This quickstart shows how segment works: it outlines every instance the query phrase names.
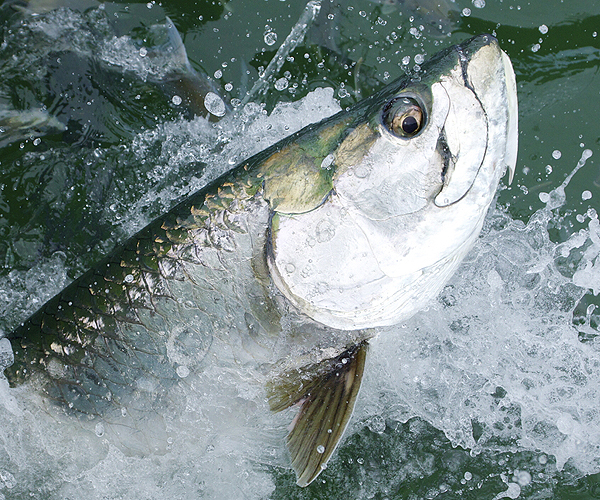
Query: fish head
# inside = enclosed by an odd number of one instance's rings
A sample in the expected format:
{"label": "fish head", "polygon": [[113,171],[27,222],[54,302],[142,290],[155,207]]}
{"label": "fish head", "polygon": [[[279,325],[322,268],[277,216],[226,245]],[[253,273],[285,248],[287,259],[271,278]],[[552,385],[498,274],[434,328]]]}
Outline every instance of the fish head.
{"label": "fish head", "polygon": [[273,218],[268,263],[275,284],[293,304],[313,319],[330,327],[348,330],[395,324],[408,318],[435,297],[476,241],[501,177],[508,167],[512,179],[517,155],[517,102],[515,78],[509,58],[491,35],[482,35],[440,53],[423,65],[418,78],[405,78],[391,84],[346,112],[356,119],[322,163],[331,170],[331,190],[319,205],[303,213],[276,212]]}

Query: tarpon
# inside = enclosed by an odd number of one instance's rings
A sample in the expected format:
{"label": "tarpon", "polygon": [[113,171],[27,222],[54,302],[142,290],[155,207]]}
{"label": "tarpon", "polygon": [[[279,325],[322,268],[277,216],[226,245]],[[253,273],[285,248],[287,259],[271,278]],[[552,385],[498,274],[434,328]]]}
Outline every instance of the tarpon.
{"label": "tarpon", "polygon": [[23,139],[31,139],[49,134],[57,134],[65,131],[67,127],[55,117],[51,115],[43,109],[17,110],[10,108],[7,105],[0,107],[0,148]]}
{"label": "tarpon", "polygon": [[417,76],[401,78],[363,101],[319,123],[307,127],[244,162],[151,223],[65,289],[9,335],[15,363],[4,371],[11,385],[28,384],[56,409],[88,419],[145,418],[158,412],[184,377],[216,366],[228,370],[245,370],[246,377],[265,381],[260,387],[273,412],[298,406],[286,441],[299,486],[308,485],[324,468],[344,432],[358,395],[369,339],[377,334],[377,327],[401,323],[434,298],[475,242],[506,167],[514,173],[517,149],[517,102],[515,78],[510,61],[493,36],[483,35],[442,51],[424,64]]}

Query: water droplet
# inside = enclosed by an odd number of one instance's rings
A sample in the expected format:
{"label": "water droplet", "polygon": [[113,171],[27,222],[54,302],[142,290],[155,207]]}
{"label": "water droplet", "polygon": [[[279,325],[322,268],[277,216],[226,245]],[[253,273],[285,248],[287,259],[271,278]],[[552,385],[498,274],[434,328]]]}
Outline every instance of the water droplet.
{"label": "water droplet", "polygon": [[271,46],[275,44],[277,40],[277,35],[274,31],[269,31],[264,34],[264,42],[269,46]]}
{"label": "water droplet", "polygon": [[226,113],[226,109],[225,104],[221,98],[216,94],[212,92],[208,92],[205,97],[204,102],[206,109],[212,114],[218,117],[223,117]]}
{"label": "water droplet", "polygon": [[100,422],[96,424],[95,429],[95,433],[98,437],[102,437],[104,435],[105,431],[104,425]]}
{"label": "water droplet", "polygon": [[182,102],[182,98],[180,96],[176,95],[175,94],[172,98],[172,103],[175,105],[180,105]]}
{"label": "water droplet", "polygon": [[591,191],[587,190],[585,190],[584,192],[583,190],[581,197],[582,195],[582,200],[586,201],[592,198],[592,194]]}
{"label": "water droplet", "polygon": [[335,233],[335,228],[332,222],[326,219],[322,219],[317,225],[316,232],[317,241],[323,243],[329,241],[334,237]]}
{"label": "water droplet", "polygon": [[540,33],[544,34],[548,33],[548,28],[545,24],[541,24],[543,25],[540,25],[538,29],[539,29]]}
{"label": "water droplet", "polygon": [[514,480],[521,486],[526,486],[530,484],[532,479],[530,473],[526,471],[521,471],[517,470],[514,474]]}
{"label": "water droplet", "polygon": [[289,83],[287,79],[287,78],[284,77],[277,80],[276,81],[274,85],[276,89],[276,90],[280,91],[284,90],[288,87]]}
{"label": "water droplet", "polygon": [[367,165],[360,164],[362,165],[358,165],[354,170],[354,173],[357,178],[363,179],[368,177],[371,172],[371,168]]}
{"label": "water droplet", "polygon": [[462,15],[466,17],[469,17],[471,14],[471,9],[467,8],[464,8],[462,11]]}
{"label": "water droplet", "polygon": [[213,75],[215,79],[220,79],[222,76],[222,71],[220,70],[216,70]]}
{"label": "water droplet", "polygon": [[424,62],[425,58],[424,54],[416,54],[414,58],[415,63],[420,64],[421,64]]}
{"label": "water droplet", "polygon": [[127,283],[132,283],[134,280],[134,276],[131,274],[129,274],[125,276],[124,281]]}
{"label": "water droplet", "polygon": [[4,486],[8,489],[13,489],[17,484],[17,482],[12,473],[9,472],[4,470],[0,470],[0,479],[4,484]]}
{"label": "water droplet", "polygon": [[188,367],[184,365],[181,365],[177,367],[176,371],[178,376],[182,378],[186,378],[190,373],[190,371]]}
{"label": "water droplet", "polygon": [[334,161],[334,156],[333,154],[329,154],[322,160],[321,164],[321,168],[328,169],[330,168]]}
{"label": "water droplet", "polygon": [[544,192],[540,192],[539,194],[539,198],[543,203],[547,203],[549,201],[550,197],[550,196],[548,193]]}
{"label": "water droplet", "polygon": [[567,413],[562,413],[559,417],[556,422],[556,426],[559,431],[564,434],[567,435],[571,434],[573,431],[576,423],[571,415]]}
{"label": "water droplet", "polygon": [[542,47],[541,46],[540,44],[535,44],[531,47],[531,51],[535,53],[535,52],[540,51],[538,50]]}
{"label": "water droplet", "polygon": [[323,454],[325,450],[325,447],[321,445],[317,446],[317,451],[319,454]]}
{"label": "water droplet", "polygon": [[386,427],[385,419],[381,415],[377,415],[368,420],[367,426],[371,432],[381,434],[385,431]]}
{"label": "water droplet", "polygon": [[232,90],[233,90],[233,84],[231,83],[227,83],[224,88],[225,88],[226,91],[229,92]]}
{"label": "water droplet", "polygon": [[146,48],[145,47],[141,47],[139,50],[139,53],[140,57],[144,57],[146,56],[148,52]]}
{"label": "water droplet", "polygon": [[468,471],[464,473],[464,479],[467,481],[471,480],[473,476],[471,475],[473,474]]}
{"label": "water droplet", "polygon": [[559,150],[554,150],[552,153],[552,157],[555,159],[560,159],[562,155],[561,151]]}
{"label": "water droplet", "polygon": [[486,4],[485,5],[485,0],[472,0],[473,5],[477,8],[484,8]]}

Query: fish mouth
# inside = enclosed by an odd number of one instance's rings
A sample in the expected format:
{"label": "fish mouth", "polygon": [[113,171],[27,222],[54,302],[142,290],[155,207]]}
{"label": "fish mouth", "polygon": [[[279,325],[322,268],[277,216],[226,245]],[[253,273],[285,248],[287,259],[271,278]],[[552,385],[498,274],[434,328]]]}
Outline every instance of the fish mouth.
{"label": "fish mouth", "polygon": [[[440,136],[442,156],[445,162],[443,174],[445,184],[434,200],[435,205],[441,208],[455,204],[466,196],[480,178],[498,181],[506,167],[509,172],[509,185],[512,181],[515,169],[518,141],[516,82],[513,69],[508,56],[500,49],[497,39],[490,35],[480,35],[450,49],[458,61],[451,73],[461,81],[462,97],[455,92],[453,99],[465,99],[473,101],[471,112],[474,118],[479,114],[478,120],[486,129],[483,135],[480,130],[470,133],[467,122],[455,122],[446,125]],[[452,91],[452,85],[442,82],[440,83],[449,96]]]}
{"label": "fish mouth", "polygon": [[[502,50],[496,37],[488,34],[483,34],[472,38],[460,45],[456,46],[463,73],[464,85],[472,91],[481,104],[486,116],[491,104],[490,100],[481,99],[481,96],[493,95],[496,102],[506,102],[506,138],[504,162],[497,165],[500,169],[507,168],[509,173],[508,184],[512,183],[514,177],[518,145],[518,111],[516,77],[510,60],[506,53]],[[495,92],[480,91],[482,86],[491,88],[495,88]]]}

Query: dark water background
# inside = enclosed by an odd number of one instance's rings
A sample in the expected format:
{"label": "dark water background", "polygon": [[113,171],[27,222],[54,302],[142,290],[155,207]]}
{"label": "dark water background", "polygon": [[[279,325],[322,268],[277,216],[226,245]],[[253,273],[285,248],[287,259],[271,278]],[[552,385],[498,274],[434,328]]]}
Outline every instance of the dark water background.
{"label": "dark water background", "polygon": [[[28,132],[0,148],[0,328],[6,332],[115,245],[218,172],[204,170],[202,146],[194,143],[194,134],[181,126],[153,141],[152,134],[162,126],[191,119],[194,108],[172,100],[181,91],[140,63],[139,48],[153,48],[162,42],[150,27],[170,17],[182,37],[193,69],[210,76],[216,89],[227,101],[244,98],[303,12],[305,3],[276,0],[133,2],[56,2],[62,8],[48,13],[50,6],[12,2],[0,4],[0,108],[14,111],[43,108],[67,128]],[[560,185],[587,148],[594,154],[568,185],[566,203],[551,222],[550,235],[558,243],[585,226],[583,216],[590,208],[600,209],[600,170],[596,159],[600,151],[600,3],[594,0],[492,1],[485,3],[457,0],[438,10],[429,2],[351,0],[323,6],[314,25],[257,98],[269,113],[278,102],[298,100],[317,87],[332,87],[344,108],[407,71],[416,72],[415,64],[442,48],[483,32],[494,33],[513,62],[519,89],[520,149],[514,183],[500,192],[499,201],[511,217],[525,222],[544,205],[540,197]],[[520,498],[600,499],[600,476],[579,477],[576,471],[550,472],[534,453],[498,451],[476,456],[450,445],[445,436],[423,420],[412,419],[405,423],[389,422],[382,433],[369,424],[346,440],[328,470],[308,489],[296,489],[291,471],[277,469],[274,498],[445,498],[497,498],[511,480],[522,486]],[[574,324],[592,304],[600,305],[599,299],[589,292],[575,311]],[[511,479],[507,471],[529,470],[533,480]],[[104,42],[116,37],[129,42],[122,47]],[[592,314],[592,326],[598,329],[598,316]]]}

